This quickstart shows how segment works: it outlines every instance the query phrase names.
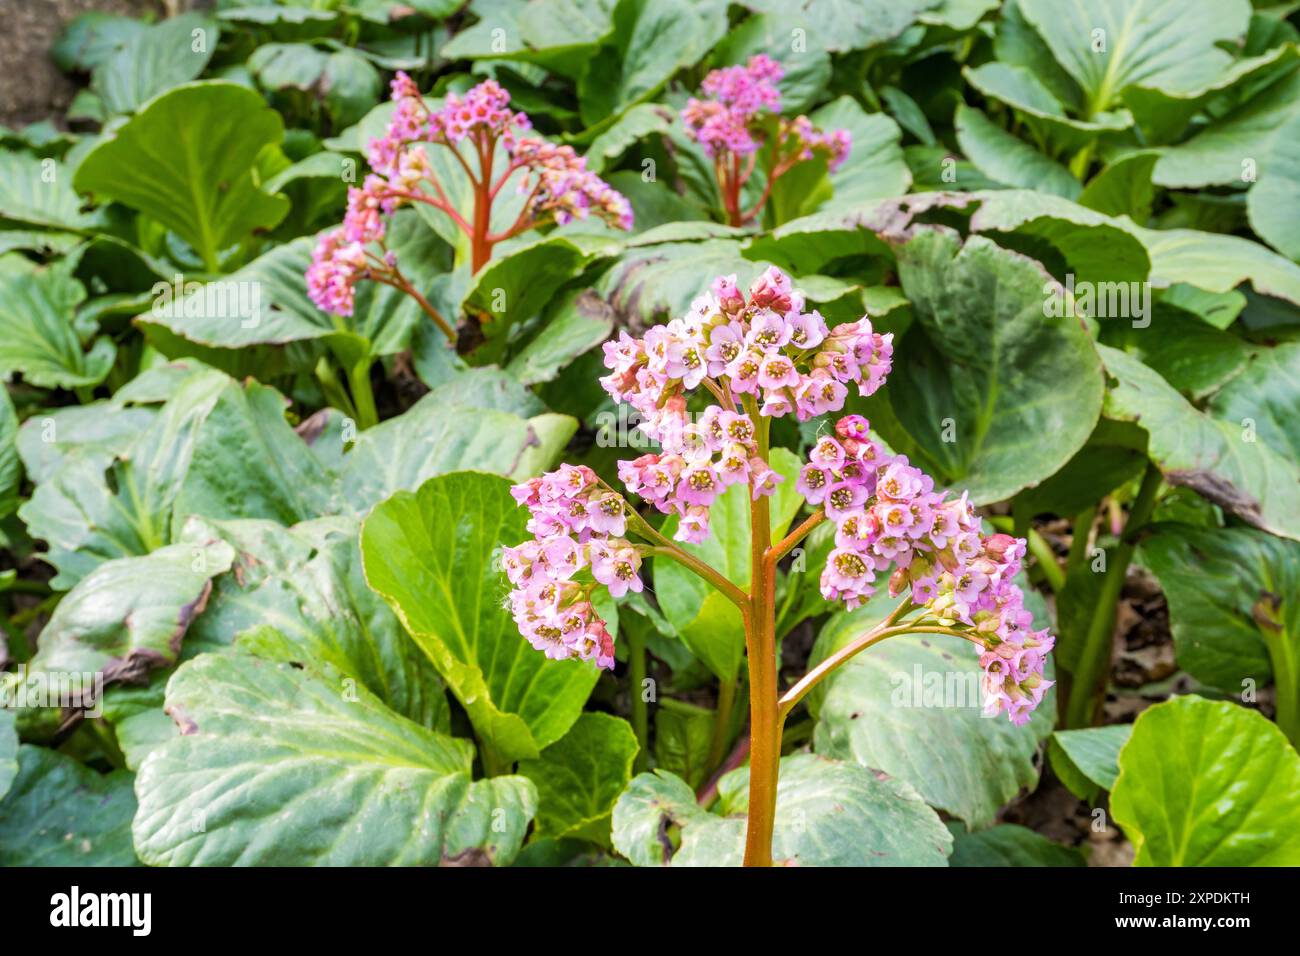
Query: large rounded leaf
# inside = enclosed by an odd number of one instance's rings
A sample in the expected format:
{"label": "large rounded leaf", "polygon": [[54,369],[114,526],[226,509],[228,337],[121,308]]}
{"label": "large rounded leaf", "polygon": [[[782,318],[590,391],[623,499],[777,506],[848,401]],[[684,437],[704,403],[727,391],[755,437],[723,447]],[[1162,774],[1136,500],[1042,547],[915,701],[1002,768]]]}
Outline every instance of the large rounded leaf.
{"label": "large rounded leaf", "polygon": [[94,217],[80,211],[81,201],[73,189],[71,174],[67,166],[49,159],[43,160],[27,154],[0,150],[0,215],[4,220],[57,229],[78,231],[87,229],[95,222]]}
{"label": "large rounded leaf", "polygon": [[1295,162],[1294,144],[1300,135],[1300,72],[1287,76],[1245,101],[1239,109],[1211,124],[1184,143],[1164,150],[1154,172],[1157,183],[1172,188],[1196,188],[1212,185],[1248,185],[1247,214],[1256,233],[1293,260],[1300,257],[1300,231],[1288,209],[1293,209],[1300,186],[1300,166]]}
{"label": "large rounded leaf", "polygon": [[84,287],[72,277],[69,267],[61,264],[14,274],[0,274],[0,376],[7,379],[18,373],[30,384],[44,388],[92,386],[102,381],[111,369],[116,352],[112,339],[105,337],[96,338],[88,351],[84,351],[74,323],[75,308],[85,297]]}
{"label": "large rounded leaf", "polygon": [[132,828],[140,858],[153,865],[424,865],[444,863],[508,863],[517,851],[536,804],[532,783],[515,776],[471,783],[472,744],[430,731],[391,712],[363,687],[348,688],[337,672],[235,653],[205,654],[178,669],[168,686],[167,705],[182,733],[149,754],[135,781],[140,805]]}
{"label": "large rounded leaf", "polygon": [[1106,417],[1135,422],[1148,433],[1148,453],[1171,484],[1187,486],[1263,530],[1300,540],[1300,466],[1282,449],[1259,439],[1246,421],[1226,421],[1200,412],[1152,370],[1127,353],[1105,346],[1099,346],[1108,373],[1117,380],[1106,396]]}
{"label": "large rounded leaf", "polygon": [[202,72],[216,49],[219,38],[218,25],[200,13],[187,13],[134,32],[114,52],[95,65],[91,85],[108,112],[113,114],[133,112],[156,95],[171,87],[195,79]]}
{"label": "large rounded leaf", "polygon": [[[31,499],[18,510],[33,536],[49,542],[48,561],[60,570],[54,586],[69,587],[106,559],[142,555],[173,541],[187,515],[196,512],[212,518],[259,517],[294,523],[330,510],[329,476],[284,418],[284,399],[273,389],[251,381],[246,387],[218,372],[198,366],[181,375],[167,404],[126,447],[111,441],[115,454],[106,456],[99,431],[82,418],[67,423],[85,431],[86,441],[66,454],[39,483]],[[75,440],[75,435],[59,435],[56,419],[55,436]],[[238,456],[239,467],[231,468],[232,456]]]}
{"label": "large rounded leaf", "polygon": [[6,707],[0,709],[0,799],[2,799],[12,783],[18,771],[17,761],[19,742],[15,724],[14,711]]}
{"label": "large rounded leaf", "polygon": [[1001,500],[1052,475],[1086,442],[1100,413],[1103,394],[1101,366],[1092,341],[1076,317],[1045,315],[1048,293],[1056,284],[1038,263],[975,236],[962,245],[954,232],[925,228],[898,248],[899,275],[917,321],[896,345],[894,368],[885,388],[865,404],[874,426],[892,446],[913,456],[942,483],[968,490],[976,504]]}
{"label": "large rounded leaf", "polygon": [[1300,758],[1278,728],[1259,714],[1227,702],[1187,696],[1157,705],[1141,713],[1119,758],[1120,774],[1110,797],[1113,816],[1136,847],[1135,866],[1300,866]]}
{"label": "large rounded leaf", "polygon": [[986,830],[972,833],[956,832],[950,865],[954,867],[1078,867],[1086,865],[1085,857],[1079,850],[1057,844],[1036,832],[1025,827],[1012,824],[1002,824]]}
{"label": "large rounded leaf", "polygon": [[58,605],[40,636],[38,651],[29,664],[33,671],[85,674],[102,673],[104,681],[142,682],[150,670],[175,663],[191,621],[203,610],[211,590],[211,578],[230,569],[234,549],[222,541],[205,541],[167,546],[144,556],[120,558],[103,563],[78,583]]}
{"label": "large rounded leaf", "polygon": [[115,199],[163,223],[190,244],[210,271],[217,271],[222,251],[247,238],[254,230],[272,228],[287,212],[288,201],[259,190],[251,171],[261,149],[282,139],[283,123],[255,91],[229,82],[196,82],[175,87],[147,103],[136,116],[91,151],[77,168],[75,188],[100,200]]}
{"label": "large rounded leaf", "polygon": [[[772,858],[777,865],[824,866],[945,866],[953,839],[936,815],[908,785],[854,765],[803,753],[781,759]],[[699,808],[693,792],[680,778],[663,770],[636,776],[614,809],[614,847],[638,866],[740,866],[744,848],[748,768],[728,774],[719,783],[720,815]],[[675,850],[666,833],[668,823],[680,828],[680,845]]]}
{"label": "large rounded leaf", "polygon": [[1252,352],[1243,370],[1215,393],[1208,404],[1208,411],[1216,418],[1224,421],[1251,425],[1257,441],[1262,442],[1280,454],[1300,463],[1300,424],[1296,419],[1296,409],[1300,407],[1300,342],[1292,341]]}
{"label": "large rounded leaf", "polygon": [[1249,0],[1025,0],[1019,0],[1023,16],[1033,25],[1061,65],[1079,85],[1086,100],[1084,113],[1089,116],[1116,105],[1125,89],[1136,86],[1174,92],[1194,90],[1217,77],[1231,64],[1231,58],[1218,44],[1238,41],[1245,34],[1251,12]]}
{"label": "large rounded leaf", "polygon": [[[978,653],[966,640],[942,635],[902,635],[858,654],[829,678],[818,704],[815,746],[818,753],[880,770],[910,784],[932,805],[966,822],[972,830],[992,823],[998,811],[1024,788],[1032,789],[1038,780],[1036,757],[1040,741],[1051,730],[1053,708],[1049,699],[1026,726],[1017,728],[1003,717],[983,717]],[[831,654],[889,612],[888,602],[877,600],[854,613],[835,616],[822,634],[815,652],[819,658]]]}
{"label": "large rounded leaf", "polygon": [[608,846],[610,838],[610,823],[613,806],[631,778],[633,763],[639,748],[631,727],[625,720],[606,714],[596,712],[582,714],[565,736],[545,749],[539,758],[520,762],[519,773],[533,781],[538,791],[537,837],[579,837]]}
{"label": "large rounded leaf", "polygon": [[496,565],[495,549],[524,539],[527,513],[510,497],[508,480],[476,472],[460,472],[431,479],[416,492],[399,492],[376,507],[362,527],[362,560],[367,581],[388,602],[417,643],[422,647],[467,712],[481,743],[504,763],[533,756],[562,737],[575,722],[599,674],[593,664],[551,660],[532,648],[519,632],[504,603],[509,584]]}
{"label": "large rounded leaf", "polygon": [[[1144,563],[1155,573],[1166,596],[1179,665],[1202,682],[1230,693],[1241,693],[1247,679],[1262,687],[1271,677],[1270,648],[1275,646],[1281,657],[1280,676],[1297,677],[1286,664],[1300,648],[1300,543],[1247,528],[1200,528],[1183,525],[1161,525],[1158,532],[1142,542],[1140,554]],[[1279,696],[1291,701],[1300,691],[1300,687],[1279,688]]]}
{"label": "large rounded leaf", "polygon": [[18,750],[18,771],[7,794],[0,795],[0,866],[13,867],[53,866],[72,867],[138,865],[131,841],[130,822],[136,806],[132,790],[132,775],[122,770],[103,775],[70,757],[42,747],[23,745]]}

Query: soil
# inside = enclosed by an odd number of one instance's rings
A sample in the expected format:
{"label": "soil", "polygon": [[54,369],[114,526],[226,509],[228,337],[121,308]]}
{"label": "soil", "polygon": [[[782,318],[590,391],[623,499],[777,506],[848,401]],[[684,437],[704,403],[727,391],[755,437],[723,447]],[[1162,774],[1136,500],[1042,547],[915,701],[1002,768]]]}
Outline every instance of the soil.
{"label": "soil", "polygon": [[[0,124],[17,128],[43,119],[59,122],[79,87],[77,79],[64,75],[49,57],[48,51],[66,24],[79,14],[90,10],[156,18],[168,8],[161,0],[0,0],[0,21],[5,27],[0,33]],[[191,6],[179,0],[168,0],[171,6]]]}

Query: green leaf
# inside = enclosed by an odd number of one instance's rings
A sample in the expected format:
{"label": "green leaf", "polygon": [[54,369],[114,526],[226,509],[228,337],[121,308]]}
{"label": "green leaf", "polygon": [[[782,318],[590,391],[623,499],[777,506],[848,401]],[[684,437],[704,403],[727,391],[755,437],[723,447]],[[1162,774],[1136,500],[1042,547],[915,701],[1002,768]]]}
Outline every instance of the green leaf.
{"label": "green leaf", "polygon": [[954,118],[958,143],[963,152],[979,171],[993,179],[1010,186],[1040,190],[1072,199],[1079,195],[1082,187],[1068,169],[996,125],[980,110],[960,104]]}
{"label": "green leaf", "polygon": [[596,283],[595,290],[621,314],[638,316],[647,322],[685,314],[691,302],[703,292],[717,276],[735,273],[740,288],[745,288],[766,268],[766,263],[751,261],[743,256],[739,244],[733,239],[707,238],[702,241],[677,241],[674,232],[688,228],[733,233],[729,228],[702,223],[674,223],[639,235]]}
{"label": "green leaf", "polygon": [[[305,236],[273,248],[241,269],[208,284],[189,282],[178,290],[173,282],[159,282],[153,286],[154,307],[138,321],[152,339],[163,329],[184,341],[167,349],[169,353],[185,353],[184,343],[192,343],[202,350],[218,349],[235,359],[252,355],[256,367],[271,357],[258,348],[289,349],[288,357],[297,368],[310,369],[325,349],[292,350],[295,345],[319,342],[348,366],[405,350],[415,325],[428,320],[414,299],[393,288],[373,282],[361,282],[357,286],[352,316],[336,317],[319,310],[307,295],[305,277],[315,239]],[[419,282],[427,263],[437,262],[436,235],[414,211],[398,212],[389,225],[387,244]]]}
{"label": "green leaf", "polygon": [[95,65],[90,86],[110,114],[132,113],[155,96],[170,88],[195,79],[203,72],[218,44],[219,32],[215,23],[201,13],[188,13],[162,21],[143,30],[135,31],[111,54]]}
{"label": "green leaf", "polygon": [[715,716],[714,711],[672,698],[665,697],[657,700],[654,712],[655,766],[682,778],[693,790],[701,786],[712,769],[707,762]]}
{"label": "green leaf", "polygon": [[931,10],[939,5],[938,0],[805,0],[795,10],[781,0],[751,0],[746,6],[781,18],[791,27],[805,30],[808,49],[824,49],[832,53],[866,49],[884,44],[900,35],[918,19],[922,12]]}
{"label": "green leaf", "polygon": [[189,625],[205,606],[214,577],[230,569],[234,551],[222,541],[170,545],[143,556],[106,561],[81,580],[59,603],[39,638],[39,649],[30,662],[31,670],[79,674],[102,673],[104,682],[142,683],[150,670],[176,663]]}
{"label": "green leaf", "polygon": [[600,55],[591,60],[578,83],[579,108],[584,122],[589,126],[620,115],[630,107],[653,96],[677,70],[693,62],[708,48],[701,43],[706,25],[694,6],[683,0],[618,0],[613,9],[611,38]]}
{"label": "green leaf", "polygon": [[577,421],[568,416],[542,412],[534,396],[529,396],[536,406],[522,407],[506,396],[466,392],[465,382],[513,381],[499,371],[483,369],[435,389],[401,415],[361,434],[352,450],[345,455],[339,473],[338,510],[360,514],[385,497],[399,490],[414,490],[432,477],[466,469],[494,473],[521,480],[548,469],[576,431]]}
{"label": "green leaf", "polygon": [[[745,645],[743,625],[739,610],[730,600],[692,572],[665,557],[653,559],[654,588],[665,615],[689,649],[721,680],[728,681],[736,677]],[[710,506],[710,535],[702,544],[680,544],[682,548],[700,558],[744,590],[750,586],[750,495],[747,483],[730,487]],[[801,462],[792,452],[780,447],[772,449],[769,458],[772,468],[784,477],[769,505],[773,540],[783,537],[802,502],[794,488]],[[677,528],[675,515],[664,522],[662,532],[671,538]]]}
{"label": "green leaf", "polygon": [[[288,524],[329,511],[332,498],[329,475],[285,420],[283,398],[271,388],[250,381],[246,387],[197,363],[174,385],[174,394],[159,413],[127,445],[113,435],[109,455],[101,432],[89,430],[86,443],[64,456],[51,473],[43,474],[32,496],[18,511],[32,535],[49,543],[48,561],[60,570],[53,586],[69,587],[107,558],[144,555],[173,541],[189,512],[198,512],[213,518],[273,518]],[[230,454],[242,455],[240,468],[230,468]],[[69,424],[85,427],[84,416]]]}
{"label": "green leaf", "polygon": [[[530,3],[523,0],[476,0],[471,7],[479,22],[460,30],[439,52],[446,59],[496,59],[542,65],[548,70],[570,78],[579,76],[605,36],[609,33],[611,4],[602,0],[536,0]],[[451,8],[461,5],[453,0],[447,0]]]}
{"label": "green leaf", "polygon": [[67,756],[42,747],[23,745],[18,750],[18,772],[7,794],[0,798],[0,865],[8,867],[56,866],[67,867],[106,866],[135,866],[138,862],[132,846],[130,823],[137,804],[132,789],[132,775],[124,770],[102,775]]}
{"label": "green leaf", "polygon": [[974,68],[965,68],[962,75],[974,89],[1013,108],[1025,116],[1029,126],[1038,132],[1040,140],[1052,140],[1061,144],[1065,149],[1075,149],[1101,134],[1122,130],[1132,125],[1132,117],[1125,111],[1102,113],[1087,119],[1072,118],[1068,114],[1065,105],[1031,69],[1012,63],[993,61]]}
{"label": "green leaf", "polygon": [[972,833],[956,832],[950,864],[954,867],[1081,867],[1087,865],[1084,854],[1077,849],[1060,845],[1028,828],[1013,824],[1000,824],[989,829]]}
{"label": "green leaf", "polygon": [[1117,382],[1106,394],[1105,417],[1134,422],[1148,434],[1148,453],[1170,484],[1189,487],[1256,527],[1300,541],[1300,464],[1265,442],[1248,440],[1249,433],[1240,422],[1220,420],[1197,410],[1151,369],[1126,353],[1104,346],[1098,346],[1107,371]]}
{"label": "green leaf", "polygon": [[607,237],[578,235],[571,233],[555,233],[503,250],[474,276],[463,301],[463,309],[484,316],[484,331],[489,340],[483,357],[497,357],[502,353],[511,330],[519,323],[537,314],[550,302],[561,287],[577,276],[595,259],[615,254],[619,246],[618,241]]}
{"label": "green leaf", "polygon": [[[1288,664],[1300,643],[1300,544],[1249,528],[1199,528],[1182,525],[1159,525],[1158,532],[1141,542],[1141,561],[1156,575],[1166,596],[1179,665],[1199,681],[1233,695],[1241,693],[1247,680],[1263,687],[1274,675],[1271,660],[1276,663],[1278,681],[1295,680],[1298,676]],[[1279,709],[1300,696],[1300,685],[1278,687]]]}
{"label": "green leaf", "polygon": [[1110,216],[1128,216],[1140,225],[1150,218],[1156,191],[1151,179],[1158,155],[1155,151],[1139,151],[1127,155],[1109,164],[1090,181],[1078,198],[1080,204]]}
{"label": "green leaf", "polygon": [[525,641],[502,602],[509,586],[493,561],[494,548],[516,544],[525,537],[526,511],[515,504],[505,479],[467,471],[430,479],[416,492],[399,492],[376,507],[364,521],[361,538],[366,582],[387,601],[416,642],[422,647],[467,712],[480,741],[504,762],[538,756],[541,750],[563,737],[577,719],[598,675],[594,664],[549,660]]}
{"label": "green leaf", "polygon": [[19,504],[19,489],[23,473],[23,468],[17,444],[19,425],[16,413],[7,388],[0,388],[0,517],[4,517],[12,513]]}
{"label": "green leaf", "polygon": [[1099,498],[1139,477],[1146,467],[1147,459],[1143,449],[1120,443],[1117,435],[1111,434],[1120,426],[1102,419],[1087,443],[1054,475],[1035,487],[1026,489],[1016,496],[1013,505],[1016,514],[1028,518],[1049,514],[1072,518],[1087,508],[1096,505]]}
{"label": "green leaf", "polygon": [[239,652],[202,655],[179,669],[168,685],[167,706],[183,733],[148,754],[135,781],[140,803],[133,827],[137,852],[148,865],[404,865],[508,863],[517,852],[536,805],[533,784],[516,776],[471,783],[472,744],[433,732],[393,713],[363,687],[346,694],[340,676],[330,668],[305,668]]}
{"label": "green leaf", "polygon": [[535,336],[515,353],[506,370],[523,384],[537,384],[554,380],[561,370],[575,359],[605,341],[613,331],[615,316],[613,309],[589,288],[565,293],[553,309],[548,311]]}
{"label": "green leaf", "polygon": [[826,131],[843,128],[848,130],[852,138],[852,145],[848,160],[836,171],[828,175],[833,189],[833,201],[836,206],[901,195],[908,191],[912,180],[900,147],[901,131],[895,121],[885,113],[866,114],[851,97],[842,96],[816,110],[810,117],[815,125]]}
{"label": "green leaf", "polygon": [[[1157,303],[1150,317],[1151,321],[1148,327],[1135,327],[1131,324],[1110,325],[1103,330],[1103,338],[1107,345],[1125,348],[1157,372],[1172,386],[1197,401],[1214,392],[1246,370],[1254,370],[1252,385],[1267,381],[1266,375],[1272,362],[1267,360],[1278,348],[1256,352],[1247,342],[1235,335],[1216,329],[1195,315]],[[1243,403],[1250,409],[1235,418],[1249,417],[1257,407],[1252,397]],[[1285,396],[1285,379],[1279,377],[1275,388]],[[1233,394],[1242,395],[1247,390],[1234,385]],[[1216,413],[1216,417],[1233,420],[1234,415]]]}
{"label": "green leaf", "polygon": [[0,708],[0,800],[3,800],[18,772],[18,760],[19,740],[15,725],[15,712],[8,707]]}
{"label": "green leaf", "polygon": [[[902,635],[855,656],[828,679],[819,702],[814,743],[817,753],[881,770],[913,786],[927,802],[976,829],[991,825],[998,811],[1024,788],[1033,789],[1038,779],[1036,763],[1038,745],[1051,728],[1053,707],[1048,700],[1026,726],[1016,728],[1004,717],[984,718],[978,650],[962,639],[943,635]],[[840,648],[889,611],[870,608],[832,618],[813,652],[818,661]]]}
{"label": "green leaf", "polygon": [[1056,285],[1036,262],[998,247],[983,237],[972,237],[963,245],[947,230],[923,230],[898,248],[899,277],[917,320],[896,345],[894,368],[886,388],[864,403],[875,427],[890,445],[914,457],[942,484],[966,488],[975,504],[1001,500],[1054,474],[1084,443],[1092,432],[1104,396],[1100,362],[1087,333],[1075,317],[1049,314],[1047,292]]}
{"label": "green leaf", "polygon": [[195,517],[185,526],[186,541],[221,537],[234,548],[234,573],[218,578],[206,609],[193,628],[189,640],[208,648],[227,645],[237,636],[266,624],[255,646],[245,641],[260,656],[299,662],[324,663],[368,689],[391,710],[423,726],[438,729],[448,725],[448,709],[442,683],[425,655],[406,633],[388,605],[366,585],[362,568],[358,520],[348,517],[320,519],[287,529],[266,521],[209,522]]}
{"label": "green leaf", "polygon": [[1079,85],[1085,98],[1085,116],[1112,108],[1127,88],[1137,86],[1176,93],[1195,89],[1218,76],[1231,64],[1231,56],[1217,45],[1238,41],[1247,29],[1251,8],[1247,0],[1094,0],[1082,5],[1069,0],[1019,0],[1020,9],[1064,68]]}
{"label": "green leaf", "polygon": [[64,72],[88,72],[108,57],[134,36],[147,30],[149,25],[134,17],[97,11],[89,11],[79,14],[66,24],[51,48],[50,56]]}
{"label": "green leaf", "polygon": [[173,230],[198,253],[208,271],[218,271],[223,253],[255,232],[271,228],[287,213],[288,201],[260,191],[251,172],[258,154],[267,144],[279,142],[283,134],[282,120],[254,91],[229,82],[197,82],[174,87],[146,104],[138,114],[85,156],[75,175],[76,189],[131,206]]}
{"label": "green leaf", "polygon": [[[909,785],[857,766],[807,754],[798,754],[781,759],[772,857],[777,865],[826,866],[945,866],[953,837]],[[620,799],[613,814],[614,848],[638,866],[738,866],[743,859],[748,773],[747,767],[724,776],[719,784],[721,816],[699,808],[693,792],[680,778],[663,770],[636,776]],[[675,850],[664,831],[667,823],[680,829],[680,844]]]}
{"label": "green leaf", "polygon": [[632,777],[632,766],[639,748],[631,727],[625,720],[602,713],[583,713],[562,739],[547,747],[539,758],[520,761],[518,773],[534,782],[538,795],[536,837],[577,837],[608,846],[610,841],[610,820],[614,805]]}
{"label": "green leaf", "polygon": [[[1115,220],[1060,197],[1024,189],[977,193],[981,206],[970,219],[973,232],[1007,232],[1044,241],[1057,249],[1076,275],[1078,282],[1142,282],[1152,270],[1151,258],[1141,239],[1134,235],[1135,228],[1125,220]],[[1116,310],[1137,312],[1131,303],[1126,310]]]}
{"label": "green leaf", "polygon": [[15,274],[0,274],[0,376],[8,377],[20,372],[27,383],[44,388],[93,386],[104,380],[113,364],[116,349],[111,339],[104,336],[96,337],[86,353],[73,321],[76,307],[85,297],[85,289],[72,276],[65,262],[27,272]]}
{"label": "green leaf", "polygon": [[608,164],[617,159],[633,145],[646,137],[667,132],[675,120],[675,114],[662,104],[644,103],[630,108],[613,124],[592,140],[585,154],[587,168],[600,175]]}
{"label": "green leaf", "polygon": [[1212,185],[1248,186],[1247,216],[1256,233],[1291,259],[1300,258],[1300,230],[1286,213],[1300,194],[1300,165],[1295,161],[1293,145],[1300,133],[1300,72],[1294,72],[1248,99],[1237,110],[1211,124],[1185,142],[1163,150],[1155,169],[1155,182],[1171,188],[1199,188]]}
{"label": "green leaf", "polygon": [[981,205],[971,222],[972,230],[1028,231],[1043,236],[1059,248],[1084,279],[1108,281],[1139,281],[1146,276],[1149,260],[1150,283],[1158,289],[1182,283],[1214,293],[1227,293],[1249,280],[1257,292],[1300,304],[1300,266],[1245,238],[1186,229],[1144,229],[1123,218],[1111,218],[1056,196],[1020,190],[1007,190],[975,194]]}
{"label": "green leaf", "polygon": [[1132,724],[1120,724],[1086,729],[1056,731],[1050,739],[1049,750],[1053,768],[1070,790],[1081,799],[1088,799],[1089,793],[1097,788],[1108,791],[1112,789],[1119,772],[1118,763],[1119,752],[1130,737]]}
{"label": "green leaf", "polygon": [[1292,341],[1253,351],[1243,370],[1216,392],[1208,403],[1207,410],[1217,419],[1243,425],[1250,423],[1257,439],[1278,453],[1300,463],[1300,429],[1296,429],[1295,410],[1300,400],[1300,342]]}
{"label": "green leaf", "polygon": [[1135,866],[1293,866],[1300,863],[1300,758],[1278,728],[1261,715],[1227,702],[1188,696],[1169,700],[1141,712],[1134,724],[1131,738],[1119,754],[1120,773],[1111,794],[1111,807],[1115,820],[1136,847]]}
{"label": "green leaf", "polygon": [[44,227],[74,231],[89,229],[96,220],[80,211],[81,201],[72,187],[72,175],[68,166],[53,159],[39,159],[24,153],[0,151],[0,219]]}

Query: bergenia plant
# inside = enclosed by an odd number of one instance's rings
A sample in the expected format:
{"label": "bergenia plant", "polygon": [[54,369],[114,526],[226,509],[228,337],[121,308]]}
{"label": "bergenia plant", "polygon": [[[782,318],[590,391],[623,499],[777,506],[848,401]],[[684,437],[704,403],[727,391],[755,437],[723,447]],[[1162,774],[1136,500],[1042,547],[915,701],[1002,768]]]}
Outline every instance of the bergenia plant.
{"label": "bergenia plant", "polygon": [[[639,340],[625,333],[605,345],[604,389],[642,414],[641,427],[661,450],[618,465],[619,476],[629,492],[661,514],[677,516],[676,541],[699,542],[709,535],[709,507],[729,485],[746,483],[750,495],[751,587],[746,591],[657,529],[626,496],[603,482],[590,468],[567,466],[514,487],[514,495],[530,512],[530,540],[504,552],[514,618],[527,641],[551,658],[576,658],[614,667],[614,639],[592,605],[593,592],[604,587],[612,597],[643,589],[642,564],[650,556],[674,559],[736,603],[745,627],[751,707],[749,801],[745,863],[770,865],[782,731],[786,717],[811,688],[860,651],[894,635],[923,632],[956,635],[974,644],[980,655],[986,711],[1023,725],[1051,685],[1042,672],[1054,638],[1034,629],[1015,580],[1026,543],[1003,533],[985,536],[967,496],[949,497],[905,457],[888,453],[871,437],[864,417],[845,415],[815,441],[796,487],[815,512],[781,540],[772,542],[768,499],[782,479],[768,462],[771,419],[793,414],[800,421],[842,410],[851,384],[865,397],[880,388],[892,364],[892,336],[875,332],[868,318],[830,328],[778,268],[769,268],[743,295],[732,276],[719,278],[686,316],[652,328]],[[873,594],[882,576],[892,596],[907,595],[887,619],[831,655],[784,692],[779,686],[774,602],[777,565],[813,528],[827,519],[835,524],[835,545],[821,574],[821,594],[852,609]],[[711,401],[699,416],[688,414],[688,394],[703,387]]]}
{"label": "bergenia plant", "polygon": [[[790,119],[780,116],[780,93],[777,85],[785,73],[781,65],[763,53],[751,57],[747,64],[711,70],[700,87],[705,98],[691,98],[680,114],[687,134],[713,160],[715,176],[728,224],[739,227],[755,221],[761,214],[779,178],[800,163],[823,156],[832,172],[846,160],[851,147],[850,133],[843,129],[823,133],[804,115]],[[762,187],[759,196],[745,209],[744,188],[754,175],[760,154],[764,159]]]}
{"label": "bergenia plant", "polygon": [[[371,172],[360,187],[351,187],[343,225],[320,235],[307,276],[309,296],[319,308],[337,315],[352,315],[355,284],[363,278],[391,285],[412,296],[453,343],[456,330],[402,272],[395,253],[385,245],[386,219],[404,204],[421,203],[443,212],[468,239],[471,269],[476,272],[489,261],[496,244],[547,224],[563,224],[594,215],[620,229],[631,229],[633,212],[627,199],[590,171],[571,147],[551,144],[532,134],[528,116],[510,109],[510,94],[494,80],[485,80],[461,96],[449,92],[438,110],[427,103],[410,77],[399,71],[390,88],[396,107],[384,136],[371,139],[367,151]],[[467,179],[473,196],[472,208],[459,209],[450,197],[456,193],[436,175],[427,150],[429,146],[445,148]],[[519,212],[509,225],[492,231],[494,204],[506,201],[505,185],[511,183]]]}

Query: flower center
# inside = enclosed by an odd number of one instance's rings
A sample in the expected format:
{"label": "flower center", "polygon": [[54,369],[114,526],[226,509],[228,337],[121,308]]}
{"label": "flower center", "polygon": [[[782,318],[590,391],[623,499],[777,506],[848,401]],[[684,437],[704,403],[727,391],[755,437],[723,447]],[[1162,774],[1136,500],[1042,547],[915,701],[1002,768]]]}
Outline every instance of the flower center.
{"label": "flower center", "polygon": [[865,574],[866,568],[865,563],[857,555],[850,553],[838,554],[835,560],[836,570],[841,574],[850,577],[859,577]]}

